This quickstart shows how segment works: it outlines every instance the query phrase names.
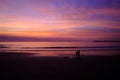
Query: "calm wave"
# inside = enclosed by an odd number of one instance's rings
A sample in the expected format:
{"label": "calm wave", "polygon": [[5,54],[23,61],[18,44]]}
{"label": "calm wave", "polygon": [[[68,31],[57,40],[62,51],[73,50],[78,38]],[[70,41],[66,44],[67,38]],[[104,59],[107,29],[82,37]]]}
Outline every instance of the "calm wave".
{"label": "calm wave", "polygon": [[74,55],[74,54],[76,50],[80,50],[82,55],[103,55],[120,54],[120,43],[108,42],[107,43],[103,42],[104,43],[100,42],[102,43],[94,42],[0,42],[0,52],[18,52],[33,53],[37,53],[37,55],[42,56],[51,56],[66,55]]}

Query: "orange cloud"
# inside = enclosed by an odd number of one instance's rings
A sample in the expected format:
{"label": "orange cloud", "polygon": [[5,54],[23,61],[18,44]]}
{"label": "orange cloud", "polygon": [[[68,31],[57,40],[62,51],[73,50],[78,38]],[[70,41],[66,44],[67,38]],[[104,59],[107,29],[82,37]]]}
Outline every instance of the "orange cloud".
{"label": "orange cloud", "polygon": [[[56,2],[53,2],[49,0],[39,1],[41,2],[34,0],[30,0],[30,2],[22,0],[15,0],[9,1],[9,0],[5,2],[3,1],[2,3],[0,0],[0,10],[1,8],[0,17],[0,34],[12,35],[19,36],[41,37],[55,37],[81,39],[87,39],[92,38],[90,39],[101,38],[111,38],[115,36],[117,36],[118,38],[119,33],[108,33],[100,32],[96,34],[97,33],[93,30],[82,30],[76,31],[78,30],[73,30],[73,28],[79,27],[81,28],[85,26],[90,27],[88,26],[96,27],[100,28],[98,27],[106,28],[104,27],[110,28],[114,28],[119,29],[120,25],[119,20],[117,21],[110,19],[102,19],[100,20],[99,18],[95,19],[95,20],[90,17],[93,16],[105,15],[115,17],[113,16],[118,16],[120,15],[120,11],[119,8],[113,8],[109,7],[105,8],[93,8],[89,7],[87,1],[83,0],[82,0],[83,4],[79,7],[76,6],[76,2],[73,1],[75,0],[71,0],[69,3],[68,0],[56,0]],[[54,4],[57,3],[58,5]]]}

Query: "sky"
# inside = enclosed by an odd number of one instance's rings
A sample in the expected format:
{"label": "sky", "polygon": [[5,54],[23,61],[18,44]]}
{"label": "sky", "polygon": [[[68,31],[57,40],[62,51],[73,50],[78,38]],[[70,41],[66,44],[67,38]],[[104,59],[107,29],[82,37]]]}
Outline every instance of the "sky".
{"label": "sky", "polygon": [[84,41],[103,40],[120,40],[120,4],[120,0],[0,0],[0,41],[70,41]]}

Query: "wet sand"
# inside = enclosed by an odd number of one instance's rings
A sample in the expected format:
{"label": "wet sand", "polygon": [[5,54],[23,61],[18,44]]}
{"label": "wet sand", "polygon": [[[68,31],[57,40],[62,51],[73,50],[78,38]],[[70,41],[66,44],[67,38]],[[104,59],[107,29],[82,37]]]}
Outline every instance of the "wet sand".
{"label": "wet sand", "polygon": [[34,57],[30,56],[33,54],[29,53],[20,53],[6,52],[2,53],[1,51],[0,56],[0,73],[1,75],[0,80],[54,80],[77,80],[101,80],[113,78],[113,79],[118,78],[119,78],[120,59],[120,55],[108,56],[81,56],[81,60],[77,60],[74,58],[70,59],[66,59],[63,57],[39,57]]}

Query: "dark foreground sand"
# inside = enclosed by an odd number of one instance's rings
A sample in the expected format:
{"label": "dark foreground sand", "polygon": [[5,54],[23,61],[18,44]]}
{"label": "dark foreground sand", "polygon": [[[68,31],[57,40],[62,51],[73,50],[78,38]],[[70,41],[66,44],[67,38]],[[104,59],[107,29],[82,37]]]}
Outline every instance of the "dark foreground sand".
{"label": "dark foreground sand", "polygon": [[31,57],[29,56],[33,54],[15,53],[0,53],[0,80],[54,80],[52,79],[57,80],[104,80],[112,78],[112,79],[116,80],[116,78],[119,78],[119,74],[120,74],[119,70],[120,66],[120,56],[82,56],[82,58],[81,60],[71,59],[66,59],[59,57]]}

